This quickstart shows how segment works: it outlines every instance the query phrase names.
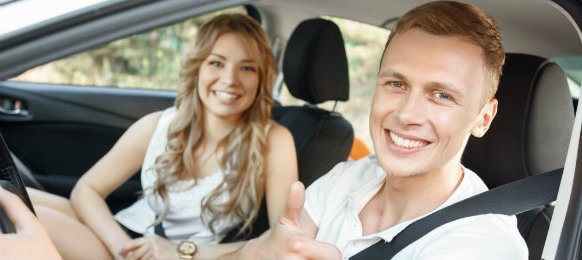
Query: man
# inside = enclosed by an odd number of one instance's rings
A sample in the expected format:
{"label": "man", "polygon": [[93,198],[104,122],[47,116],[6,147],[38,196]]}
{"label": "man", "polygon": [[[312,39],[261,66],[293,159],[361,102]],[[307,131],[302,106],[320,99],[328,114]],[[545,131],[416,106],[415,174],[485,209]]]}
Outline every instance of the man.
{"label": "man", "polygon": [[[310,186],[304,195],[301,183],[293,184],[286,211],[277,225],[257,239],[249,241],[236,253],[235,257],[252,258],[303,258],[316,259],[349,258],[382,239],[389,241],[409,224],[441,208],[487,190],[486,186],[475,173],[461,165],[461,157],[469,136],[482,137],[488,129],[497,112],[497,101],[494,97],[504,61],[504,53],[497,24],[480,10],[471,5],[449,1],[427,3],[410,11],[400,19],[388,39],[381,63],[370,116],[370,131],[376,155],[355,162],[341,163]],[[454,259],[527,259],[527,248],[517,229],[516,218],[502,215],[483,215],[457,220],[437,228],[395,255],[394,259],[422,259],[431,258]]]}

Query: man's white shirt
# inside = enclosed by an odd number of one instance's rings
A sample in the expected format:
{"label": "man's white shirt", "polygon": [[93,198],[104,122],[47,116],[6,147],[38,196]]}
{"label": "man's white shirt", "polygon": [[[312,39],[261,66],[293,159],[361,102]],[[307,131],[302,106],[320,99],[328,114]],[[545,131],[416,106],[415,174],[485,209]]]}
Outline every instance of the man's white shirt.
{"label": "man's white shirt", "polygon": [[[357,161],[339,163],[328,173],[320,178],[307,188],[306,194],[305,209],[318,228],[316,240],[334,244],[341,251],[343,258],[347,259],[382,239],[389,242],[395,236],[410,224],[426,215],[398,224],[380,232],[364,236],[362,234],[362,225],[358,217],[359,213],[372,197],[377,193],[384,183],[386,174],[379,164],[375,156],[370,156]],[[420,239],[411,244],[395,255],[393,259],[528,259],[528,249],[517,228],[517,219],[513,216],[488,214],[460,219],[446,224],[432,231]],[[487,190],[486,184],[471,170],[464,168],[464,176],[461,183],[450,197],[433,212],[449,205]]]}

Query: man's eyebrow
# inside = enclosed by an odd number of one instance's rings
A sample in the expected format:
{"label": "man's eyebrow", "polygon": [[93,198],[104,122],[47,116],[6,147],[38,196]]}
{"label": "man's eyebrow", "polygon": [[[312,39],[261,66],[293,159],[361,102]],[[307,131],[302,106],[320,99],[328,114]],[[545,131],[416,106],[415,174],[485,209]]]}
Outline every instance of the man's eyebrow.
{"label": "man's eyebrow", "polygon": [[[457,97],[462,97],[463,95],[461,91],[457,88],[450,84],[445,83],[441,82],[433,81],[434,82],[430,82],[427,84],[433,88],[442,90],[450,93]],[[385,77],[394,78],[403,81],[407,82],[407,77],[403,74],[399,72],[390,70],[386,70],[388,71],[383,71],[379,74],[378,78]]]}
{"label": "man's eyebrow", "polygon": [[395,71],[387,70],[389,71],[384,71],[380,72],[379,77],[389,77],[394,78],[404,81],[408,80],[407,79],[407,77],[401,73]]}
{"label": "man's eyebrow", "polygon": [[[209,56],[215,56],[224,60],[227,60],[227,57],[223,55],[216,53],[210,53]],[[258,63],[254,60],[256,59],[248,58],[250,59],[246,59],[239,61],[242,63],[250,62],[251,63]]]}
{"label": "man's eyebrow", "polygon": [[462,97],[463,95],[463,93],[457,88],[450,84],[448,84],[440,82],[429,82],[429,86],[431,86],[436,89],[443,90],[449,93],[451,93],[455,96],[458,97]]}

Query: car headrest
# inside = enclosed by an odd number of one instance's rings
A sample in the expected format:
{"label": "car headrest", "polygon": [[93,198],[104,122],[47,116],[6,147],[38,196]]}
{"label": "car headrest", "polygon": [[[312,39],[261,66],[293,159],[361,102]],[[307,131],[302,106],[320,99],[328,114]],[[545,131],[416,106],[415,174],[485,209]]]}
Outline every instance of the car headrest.
{"label": "car headrest", "polygon": [[293,96],[310,103],[315,104],[331,100],[347,101],[349,97],[349,82],[347,62],[343,38],[339,29],[336,24],[328,20],[317,18],[303,21],[299,24],[292,34],[287,44],[284,57],[283,66],[283,73],[287,87]]}
{"label": "car headrest", "polygon": [[475,171],[483,180],[491,188],[522,178],[539,174],[551,170],[564,167],[568,147],[574,120],[574,109],[565,74],[557,64],[544,58],[523,54],[507,54],[505,63],[496,96],[499,102],[497,115],[494,119],[490,128],[483,138],[470,138],[463,157],[463,162],[466,167]]}

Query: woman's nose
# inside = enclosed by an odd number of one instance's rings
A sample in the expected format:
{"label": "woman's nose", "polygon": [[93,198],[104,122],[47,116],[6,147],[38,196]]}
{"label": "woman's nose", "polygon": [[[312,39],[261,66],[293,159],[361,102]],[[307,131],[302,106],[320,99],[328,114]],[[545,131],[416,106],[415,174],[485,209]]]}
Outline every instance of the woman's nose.
{"label": "woman's nose", "polygon": [[230,67],[226,67],[223,71],[220,78],[220,82],[224,84],[235,84],[237,81],[237,74],[235,69]]}

